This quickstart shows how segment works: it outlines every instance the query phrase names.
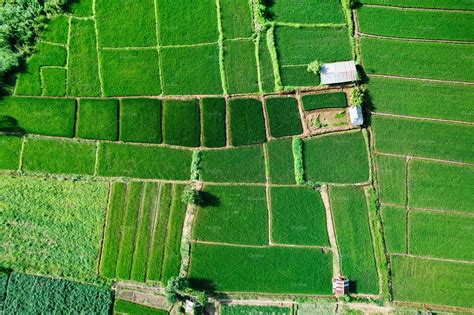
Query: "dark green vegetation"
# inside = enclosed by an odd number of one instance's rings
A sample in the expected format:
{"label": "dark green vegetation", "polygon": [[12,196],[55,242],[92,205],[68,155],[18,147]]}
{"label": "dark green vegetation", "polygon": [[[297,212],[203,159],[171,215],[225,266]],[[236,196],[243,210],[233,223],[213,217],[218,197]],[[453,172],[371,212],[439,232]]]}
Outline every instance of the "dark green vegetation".
{"label": "dark green vegetation", "polygon": [[342,264],[342,273],[351,279],[352,283],[351,292],[378,294],[378,277],[373,250],[366,203],[363,190],[359,188],[347,186],[347,187],[332,187],[329,192],[338,247]]}
{"label": "dark green vegetation", "polygon": [[277,22],[297,23],[306,24],[331,23],[344,24],[344,18],[340,1],[334,0],[288,0],[284,1],[278,0],[273,2],[269,8],[269,11],[273,19]]}
{"label": "dark green vegetation", "polygon": [[8,97],[0,100],[0,117],[2,120],[1,131],[24,132],[35,134],[53,136],[74,137],[74,122],[75,104],[74,100],[60,99],[29,98],[15,97]]}
{"label": "dark green vegetation", "polygon": [[113,298],[110,289],[69,281],[49,278],[17,273],[12,273],[9,278],[6,294],[5,302],[2,310],[7,314],[63,314],[67,313],[84,314],[109,314],[112,304]]}
{"label": "dark green vegetation", "polygon": [[381,202],[404,205],[406,201],[406,165],[405,167],[406,162],[404,158],[380,155],[377,155],[375,160],[376,162],[376,169],[379,193]]}
{"label": "dark green vegetation", "polygon": [[303,152],[304,167],[306,179],[318,182],[341,183],[358,183],[367,181],[369,177],[368,155],[364,138],[361,132],[346,133],[317,137],[304,141]]}
{"label": "dark green vegetation", "polygon": [[133,182],[126,185],[122,183],[115,183],[112,187],[111,200],[107,220],[100,272],[104,277],[115,279],[130,280],[138,282],[159,281],[164,284],[169,278],[178,274],[179,264],[179,250],[181,238],[181,232],[184,220],[185,206],[181,201],[181,194],[184,186],[167,184],[145,183]]}
{"label": "dark green vegetation", "polygon": [[261,183],[265,181],[265,168],[263,150],[262,146],[250,146],[248,147],[220,150],[203,151],[202,156],[202,173],[201,171],[202,180],[208,182]]}
{"label": "dark green vegetation", "polygon": [[[425,161],[412,161],[409,166],[408,191],[409,189],[409,206],[415,208],[428,208],[450,211],[460,211],[473,213],[474,195],[471,193],[474,188],[474,166],[462,166]],[[440,174],[442,174],[442,180],[440,180]]]}
{"label": "dark green vegetation", "polygon": [[334,93],[314,94],[310,94],[302,96],[302,103],[304,111],[308,111],[316,109],[329,108],[344,108],[347,106],[347,102],[346,98],[345,93],[341,92],[336,92]]}
{"label": "dark green vegetation", "polygon": [[43,88],[42,95],[62,97],[66,95],[66,88],[67,72],[65,68],[61,67],[42,67],[40,71],[41,73],[41,79]]}
{"label": "dark green vegetation", "polygon": [[103,176],[120,176],[136,178],[142,178],[185,180],[189,179],[189,172],[192,154],[189,150],[174,149],[170,148],[141,146],[132,144],[101,143],[99,147],[98,165],[97,174]]}
{"label": "dark green vegetation", "polygon": [[457,84],[434,83],[373,77],[369,82],[369,92],[370,98],[374,105],[376,112],[414,116],[457,120],[461,121],[474,122],[474,108],[471,106],[467,106],[468,100],[474,98],[474,87]]}
{"label": "dark green vegetation", "polygon": [[459,0],[455,1],[449,0],[426,0],[422,1],[416,0],[361,0],[360,2],[368,4],[375,4],[392,6],[396,6],[426,8],[452,9],[470,10],[474,10],[474,5],[471,0]]}
{"label": "dark green vegetation", "polygon": [[140,304],[136,304],[128,301],[117,299],[116,301],[115,299],[113,310],[114,310],[114,314],[136,314],[159,315],[164,315],[168,314],[168,312],[164,310],[148,307]]}
{"label": "dark green vegetation", "polygon": [[374,116],[372,120],[373,129],[375,133],[375,147],[378,152],[390,153],[422,157],[426,157],[449,160],[471,163],[474,163],[474,156],[471,148],[474,147],[474,128],[467,125],[428,121],[421,121],[410,119],[388,117]]}
{"label": "dark green vegetation", "polygon": [[104,140],[118,140],[118,100],[83,99],[79,101],[77,115],[77,127],[76,136],[82,138]]}
{"label": "dark green vegetation", "polygon": [[266,32],[261,32],[259,37],[259,41],[257,49],[258,49],[258,53],[260,76],[260,80],[262,87],[263,92],[273,92],[275,89],[275,80],[274,71],[270,54],[270,52],[267,45]]}
{"label": "dark green vegetation", "polygon": [[0,169],[5,170],[15,170],[19,167],[21,144],[22,146],[22,138],[18,137],[0,135]]}
{"label": "dark green vegetation", "polygon": [[230,141],[232,145],[237,146],[242,145],[263,143],[266,139],[265,128],[262,105],[259,100],[251,98],[245,99],[231,99],[229,102],[229,107]]}
{"label": "dark green vegetation", "polygon": [[383,223],[384,237],[388,253],[406,253],[406,231],[407,213],[405,209],[401,208],[384,206],[381,211],[382,221]]}
{"label": "dark green vegetation", "polygon": [[271,213],[272,241],[279,244],[313,245],[324,246],[329,246],[328,236],[326,229],[326,220],[324,204],[318,191],[304,187],[271,187]]}
{"label": "dark green vegetation", "polygon": [[[249,245],[264,245],[268,244],[268,229],[267,212],[265,188],[252,186],[206,186],[204,190],[204,198],[207,198],[203,206],[199,208],[193,230],[193,238],[200,241],[208,241],[226,243]],[[241,203],[243,199],[246,203]]]}
{"label": "dark green vegetation", "polygon": [[216,291],[239,292],[295,293],[324,294],[331,294],[332,256],[328,253],[322,253],[320,249],[307,249],[282,247],[250,248],[229,246],[194,244],[191,253],[191,262],[189,276],[192,284],[198,287],[213,287]]}
{"label": "dark green vegetation", "polygon": [[474,40],[474,12],[458,12],[442,11],[420,10],[402,10],[398,8],[382,8],[366,7],[362,6],[357,12],[359,20],[360,32],[365,33],[394,37],[418,38],[470,41]]}
{"label": "dark green vegetation", "polygon": [[95,166],[96,145],[91,143],[86,143],[69,140],[55,140],[31,138],[26,140],[23,155],[23,170],[28,171],[44,173],[67,174],[84,174],[93,175]]}
{"label": "dark green vegetation", "polygon": [[364,58],[365,71],[369,74],[375,73],[381,74],[447,80],[462,81],[474,81],[474,64],[470,61],[470,57],[474,52],[474,46],[467,44],[453,44],[434,42],[415,42],[395,40],[384,40],[369,38],[361,38],[361,48]]}
{"label": "dark green vegetation", "polygon": [[150,49],[146,50],[102,50],[100,55],[103,80],[104,96],[142,96],[157,95],[161,94],[159,67],[158,66],[158,55],[156,49]]}
{"label": "dark green vegetation", "polygon": [[48,23],[43,31],[42,31],[40,39],[47,42],[55,43],[64,45],[67,44],[68,32],[68,17],[64,15],[57,15],[52,18]]}
{"label": "dark green vegetation", "polygon": [[400,301],[411,301],[441,305],[449,305],[470,308],[474,308],[474,303],[470,288],[474,280],[474,265],[468,264],[438,261],[433,261],[408,257],[396,257],[391,258],[392,265],[393,293],[394,299]]}
{"label": "dark green vegetation", "polygon": [[193,147],[198,147],[200,144],[200,114],[199,105],[197,100],[184,101],[168,100],[163,100],[163,138],[165,143],[169,144]]}
{"label": "dark green vegetation", "polygon": [[231,305],[221,304],[220,314],[225,315],[239,315],[248,314],[271,315],[288,315],[292,314],[292,310],[287,307],[265,306],[238,305]]}
{"label": "dark green vegetation", "polygon": [[409,225],[408,229],[409,233],[409,253],[415,255],[464,260],[469,261],[474,261],[474,233],[472,233],[472,229],[474,222],[474,217],[470,216],[457,215],[420,211],[415,211],[410,213],[409,218]]}
{"label": "dark green vegetation", "polygon": [[283,84],[286,88],[291,90],[298,86],[307,87],[314,86],[318,86],[320,83],[320,78],[313,73],[307,71],[307,65],[298,65],[296,66],[291,65],[287,66],[282,66],[280,69],[281,79]]}
{"label": "dark green vegetation", "polygon": [[268,153],[268,159],[269,179],[270,183],[275,184],[295,184],[295,180],[294,165],[292,147],[292,139],[284,139],[286,140],[271,141],[266,144],[266,149]]}
{"label": "dark green vegetation", "polygon": [[154,99],[122,99],[120,105],[120,140],[127,142],[161,143],[162,139],[161,120],[161,101]]}
{"label": "dark green vegetation", "polygon": [[226,0],[220,0],[222,25],[224,38],[228,39],[249,37],[253,35],[252,21],[252,15],[251,8],[248,2],[244,1]]}
{"label": "dark green vegetation", "polygon": [[265,103],[267,114],[267,118],[269,122],[270,135],[273,137],[279,137],[302,134],[303,130],[301,125],[301,121],[296,99],[288,97],[284,98],[266,98]]}
{"label": "dark green vegetation", "polygon": [[201,101],[202,130],[202,145],[208,147],[222,147],[226,145],[226,103],[225,99],[221,98],[206,98]]}
{"label": "dark green vegetation", "polygon": [[2,177],[0,181],[0,193],[2,200],[0,222],[1,226],[8,227],[0,235],[3,253],[0,257],[0,265],[19,271],[33,272],[58,276],[86,281],[90,281],[96,277],[97,263],[106,203],[107,185],[98,183],[90,183],[41,179],[22,177],[18,178]]}

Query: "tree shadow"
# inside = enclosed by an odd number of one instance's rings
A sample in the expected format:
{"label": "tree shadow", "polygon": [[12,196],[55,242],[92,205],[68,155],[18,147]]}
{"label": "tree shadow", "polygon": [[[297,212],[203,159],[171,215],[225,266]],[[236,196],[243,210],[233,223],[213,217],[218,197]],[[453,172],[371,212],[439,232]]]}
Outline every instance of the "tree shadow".
{"label": "tree shadow", "polygon": [[24,58],[21,58],[18,62],[18,66],[13,67],[6,72],[4,74],[0,76],[0,97],[4,97],[12,94],[14,87],[15,86],[18,74],[25,71],[26,69],[26,62]]}
{"label": "tree shadow", "polygon": [[19,126],[18,121],[14,118],[10,116],[4,116],[0,115],[0,132],[9,133],[9,134],[21,136],[25,134],[26,132],[23,128]]}
{"label": "tree shadow", "polygon": [[220,205],[220,201],[218,197],[213,195],[210,193],[205,191],[201,191],[200,194],[200,199],[199,206],[204,207],[217,207]]}
{"label": "tree shadow", "polygon": [[188,278],[189,284],[192,289],[204,291],[210,293],[214,292],[216,288],[215,283],[210,280],[201,278]]}
{"label": "tree shadow", "polygon": [[349,283],[349,292],[352,293],[357,293],[357,285],[356,281],[350,280]]}
{"label": "tree shadow", "polygon": [[272,21],[275,17],[275,15],[271,8],[274,4],[274,0],[261,0],[261,4],[265,6],[265,10],[262,13],[264,18],[268,21]]}

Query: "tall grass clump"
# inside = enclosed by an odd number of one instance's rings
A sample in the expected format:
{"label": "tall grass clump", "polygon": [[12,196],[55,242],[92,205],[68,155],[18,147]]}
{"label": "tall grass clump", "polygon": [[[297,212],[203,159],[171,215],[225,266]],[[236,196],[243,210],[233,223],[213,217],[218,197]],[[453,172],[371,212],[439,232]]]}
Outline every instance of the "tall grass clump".
{"label": "tall grass clump", "polygon": [[294,161],[295,180],[297,184],[301,185],[305,184],[304,175],[303,153],[303,142],[300,138],[296,137],[294,137],[292,142],[292,146]]}

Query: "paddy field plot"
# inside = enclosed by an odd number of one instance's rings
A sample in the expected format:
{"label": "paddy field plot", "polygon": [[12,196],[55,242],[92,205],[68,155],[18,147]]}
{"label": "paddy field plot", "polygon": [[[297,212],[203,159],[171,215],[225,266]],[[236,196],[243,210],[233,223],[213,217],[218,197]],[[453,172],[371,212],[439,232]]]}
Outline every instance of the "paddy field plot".
{"label": "paddy field plot", "polygon": [[18,169],[20,160],[20,154],[22,143],[22,138],[18,137],[8,136],[1,135],[0,138],[0,146],[2,149],[0,152],[0,170],[14,170]]}
{"label": "paddy field plot", "polygon": [[42,84],[42,95],[55,96],[60,97],[64,97],[66,94],[66,84],[67,72],[65,68],[61,67],[41,67],[40,73]]}
{"label": "paddy field plot", "polygon": [[114,308],[114,314],[137,314],[160,315],[164,315],[169,314],[167,311],[146,306],[139,304],[134,303],[124,300],[116,299],[114,303],[113,310]]}
{"label": "paddy field plot", "polygon": [[231,99],[229,102],[229,119],[230,129],[229,131],[230,141],[232,145],[237,146],[251,144],[257,144],[265,142],[266,138],[262,103],[257,99],[247,98],[245,99]]}
{"label": "paddy field plot", "polygon": [[474,10],[474,4],[469,0],[461,0],[457,1],[447,0],[428,0],[424,1],[412,0],[363,0],[359,2],[370,4],[374,4],[392,6],[412,7],[417,8],[424,8],[447,9],[472,10]]}
{"label": "paddy field plot", "polygon": [[313,94],[309,94],[302,96],[302,100],[303,110],[308,111],[317,109],[330,108],[344,108],[347,106],[347,102],[345,93],[341,92],[337,92],[333,93]]}
{"label": "paddy field plot", "polygon": [[305,24],[331,23],[338,24],[344,24],[344,17],[341,4],[336,0],[305,0],[301,1],[297,0],[285,0],[287,1],[277,0],[270,3],[268,10],[273,19],[277,22]]}
{"label": "paddy field plot", "polygon": [[301,134],[303,131],[300,116],[296,99],[289,97],[282,98],[265,98],[265,107],[267,114],[268,122],[270,130],[270,135],[277,138],[280,137]]}
{"label": "paddy field plot", "polygon": [[406,201],[406,160],[402,157],[397,157],[382,155],[376,155],[375,162],[376,160],[376,170],[379,193],[381,202],[402,205],[404,205]]}
{"label": "paddy field plot", "polygon": [[51,19],[46,26],[45,30],[40,34],[40,40],[52,43],[59,44],[63,44],[63,45],[67,44],[68,32],[68,28],[69,18],[64,15],[57,15]]}
{"label": "paddy field plot", "polygon": [[166,144],[177,145],[192,147],[196,147],[200,145],[201,132],[200,119],[200,112],[199,105],[197,100],[184,101],[168,100],[163,100],[163,139]]}
{"label": "paddy field plot", "polygon": [[162,121],[161,123],[162,110],[161,101],[154,99],[122,99],[120,103],[120,135],[119,137],[121,141],[130,142],[155,143],[162,143]]}
{"label": "paddy field plot", "polygon": [[406,237],[407,217],[407,213],[406,209],[400,207],[384,206],[381,209],[381,214],[384,234],[384,238],[388,253],[406,253]]}
{"label": "paddy field plot", "polygon": [[254,32],[253,27],[253,16],[252,9],[249,2],[246,1],[220,0],[222,26],[224,38],[227,39],[243,38],[247,37],[248,38],[252,36]]}
{"label": "paddy field plot", "polygon": [[118,104],[118,100],[84,99],[79,101],[77,116],[77,131],[76,133],[77,137],[88,139],[107,140],[118,140],[118,122],[117,118],[119,114]]}
{"label": "paddy field plot", "polygon": [[208,147],[222,147],[226,145],[226,100],[223,98],[203,98],[201,102],[202,145]]}
{"label": "paddy field plot", "polygon": [[224,66],[228,91],[231,94],[254,93],[259,92],[258,81],[257,64],[255,56],[255,45],[253,40],[247,39],[240,40],[226,41],[224,43]]}
{"label": "paddy field plot", "polygon": [[294,160],[293,156],[292,145],[292,139],[285,139],[283,140],[271,141],[266,144],[266,148],[268,155],[268,164],[269,180],[271,184],[295,184]]}

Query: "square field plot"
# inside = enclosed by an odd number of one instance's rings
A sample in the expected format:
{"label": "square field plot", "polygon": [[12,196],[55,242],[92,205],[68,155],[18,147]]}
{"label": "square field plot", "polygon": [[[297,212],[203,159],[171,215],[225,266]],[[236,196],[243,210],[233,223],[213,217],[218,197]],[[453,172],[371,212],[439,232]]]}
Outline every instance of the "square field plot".
{"label": "square field plot", "polygon": [[66,88],[67,72],[66,68],[58,67],[42,67],[41,69],[42,91],[42,95],[47,96],[53,96],[62,97],[66,95]]}
{"label": "square field plot", "polygon": [[68,28],[69,18],[65,15],[57,15],[48,21],[45,30],[43,30],[41,34],[40,39],[44,41],[53,43],[66,45],[68,36]]}
{"label": "square field plot", "polygon": [[270,14],[276,22],[311,24],[326,23],[333,23],[340,24],[344,23],[344,17],[340,1],[336,0],[277,0],[271,2],[269,9]]}
{"label": "square field plot", "polygon": [[152,0],[131,1],[127,0],[98,0],[95,2],[96,10],[97,27],[100,39],[99,43],[101,47],[138,47],[157,46],[156,31],[156,25],[154,1]]}
{"label": "square field plot", "polygon": [[217,18],[217,8],[215,0],[184,1],[180,0],[157,0],[157,13],[160,42],[160,46],[177,45],[186,45],[202,43],[217,42],[218,37]]}
{"label": "square field plot", "polygon": [[106,96],[152,96],[161,94],[160,78],[158,62],[158,54],[155,48],[145,50],[101,50],[101,66],[104,85],[104,92]]}
{"label": "square field plot", "polygon": [[271,209],[272,229],[271,233],[273,242],[279,244],[308,245],[329,246],[328,236],[326,228],[326,220],[324,204],[318,191],[304,187],[271,187]]}
{"label": "square field plot", "polygon": [[120,106],[120,140],[127,142],[161,143],[162,139],[161,122],[161,101],[156,99],[122,99]]}
{"label": "square field plot", "polygon": [[369,177],[369,166],[367,148],[364,138],[361,132],[350,132],[348,133],[330,135],[318,137],[304,141],[303,150],[303,155],[305,174],[307,180],[319,182],[338,183],[359,183],[366,182]]}
{"label": "square field plot", "polygon": [[203,205],[199,208],[193,228],[193,239],[200,241],[205,241],[249,245],[268,245],[268,219],[265,188],[260,186],[208,186],[204,188],[203,196],[204,200]]}
{"label": "square field plot", "polygon": [[182,145],[180,146],[198,147],[200,144],[200,118],[199,105],[197,100],[184,101],[172,100],[163,100],[163,136],[165,144]]}
{"label": "square field plot", "polygon": [[312,94],[302,96],[302,100],[303,110],[308,111],[317,109],[330,108],[344,108],[347,106],[347,102],[345,93],[341,92],[334,93]]}
{"label": "square field plot", "polygon": [[14,170],[18,169],[20,160],[20,154],[22,143],[22,138],[18,137],[10,136],[0,135],[0,149],[1,147],[0,156],[0,170]]}
{"label": "square field plot", "polygon": [[229,104],[230,143],[235,146],[251,144],[256,144],[265,142],[266,138],[265,130],[265,126],[262,107],[262,103],[257,99],[247,98],[249,99],[230,99]]}
{"label": "square field plot", "polygon": [[226,41],[224,44],[224,62],[228,91],[231,94],[239,94],[257,92],[259,91],[258,83],[257,64],[255,56],[255,43],[251,40],[240,40],[236,41]]}
{"label": "square field plot", "polygon": [[300,116],[296,99],[289,97],[284,98],[267,98],[265,101],[265,105],[267,113],[267,117],[269,122],[270,135],[273,137],[280,137],[284,136],[297,135],[303,133]]}
{"label": "square field plot", "polygon": [[118,140],[118,100],[81,99],[78,104],[77,123],[77,127],[76,136],[80,138],[103,140]]}
{"label": "square field plot", "polygon": [[331,253],[324,253],[319,249],[276,247],[256,248],[214,245],[194,244],[191,251],[191,262],[188,276],[193,286],[203,289],[211,288],[216,291],[237,292],[291,293],[323,294],[327,295],[331,294],[332,258]]}
{"label": "square field plot", "polygon": [[169,95],[215,94],[222,94],[222,85],[219,64],[218,49],[217,45],[207,45],[192,47],[172,47],[162,48],[160,52],[161,54],[160,59],[163,78],[164,94]]}
{"label": "square field plot", "polygon": [[295,184],[295,178],[294,163],[292,145],[292,139],[285,139],[283,140],[270,141],[265,144],[268,156],[269,181],[273,184]]}
{"label": "square field plot", "polygon": [[226,145],[226,103],[225,99],[221,98],[206,98],[201,101],[202,130],[202,145],[209,147],[222,147]]}

